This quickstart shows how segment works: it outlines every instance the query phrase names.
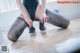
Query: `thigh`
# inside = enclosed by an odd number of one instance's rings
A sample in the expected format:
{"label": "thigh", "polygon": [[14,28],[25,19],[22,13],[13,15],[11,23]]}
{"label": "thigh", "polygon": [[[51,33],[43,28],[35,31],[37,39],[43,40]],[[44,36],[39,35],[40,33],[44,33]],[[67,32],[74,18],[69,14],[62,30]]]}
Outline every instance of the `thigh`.
{"label": "thigh", "polygon": [[54,13],[50,11],[47,9],[46,8],[46,13],[50,18],[48,21],[48,23],[50,23],[56,26],[63,28],[67,28],[70,22],[67,18],[57,13]]}
{"label": "thigh", "polygon": [[27,26],[26,22],[22,19],[23,18],[18,17],[11,27],[8,34],[10,35],[8,36],[15,38],[19,38],[19,37],[22,33],[23,31]]}

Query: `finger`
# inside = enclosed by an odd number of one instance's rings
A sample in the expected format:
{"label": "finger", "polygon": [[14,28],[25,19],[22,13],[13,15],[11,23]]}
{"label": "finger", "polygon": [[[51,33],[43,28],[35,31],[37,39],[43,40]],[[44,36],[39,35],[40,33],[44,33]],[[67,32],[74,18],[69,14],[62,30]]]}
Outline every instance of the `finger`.
{"label": "finger", "polygon": [[31,28],[33,24],[31,20],[30,22],[30,26]]}
{"label": "finger", "polygon": [[48,17],[48,21],[50,19],[49,15]]}
{"label": "finger", "polygon": [[49,16],[47,16],[47,22],[49,20]]}
{"label": "finger", "polygon": [[31,21],[28,22],[29,26],[30,28],[32,23],[31,22]]}
{"label": "finger", "polygon": [[31,23],[31,28],[33,25],[33,23]]}
{"label": "finger", "polygon": [[40,21],[42,24],[41,20],[40,18]]}
{"label": "finger", "polygon": [[47,22],[49,20],[49,16],[47,16]]}
{"label": "finger", "polygon": [[45,18],[43,18],[43,24],[45,22]]}
{"label": "finger", "polygon": [[45,23],[47,20],[47,15],[45,18]]}
{"label": "finger", "polygon": [[30,27],[30,25],[27,21],[28,27]]}
{"label": "finger", "polygon": [[44,18],[40,19],[41,23],[43,23],[43,19]]}
{"label": "finger", "polygon": [[44,17],[42,20],[42,23],[44,23]]}
{"label": "finger", "polygon": [[46,22],[46,16],[44,19],[44,22]]}
{"label": "finger", "polygon": [[47,16],[46,19],[46,23],[48,19],[48,18]]}

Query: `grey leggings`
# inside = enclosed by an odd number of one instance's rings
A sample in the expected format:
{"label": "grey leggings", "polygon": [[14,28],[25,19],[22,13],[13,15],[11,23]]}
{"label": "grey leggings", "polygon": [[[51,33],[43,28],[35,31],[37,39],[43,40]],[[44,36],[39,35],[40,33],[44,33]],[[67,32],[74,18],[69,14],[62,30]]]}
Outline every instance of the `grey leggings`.
{"label": "grey leggings", "polygon": [[[16,42],[20,36],[23,32],[26,27],[28,27],[28,24],[23,20],[25,19],[23,19],[19,17],[18,17],[10,29],[8,33],[8,39],[14,42]],[[65,29],[67,28],[70,22],[69,20],[68,20],[64,17],[58,14],[52,12],[47,9],[46,12],[46,14],[51,18],[48,20],[49,21],[47,22],[51,24],[62,28]]]}

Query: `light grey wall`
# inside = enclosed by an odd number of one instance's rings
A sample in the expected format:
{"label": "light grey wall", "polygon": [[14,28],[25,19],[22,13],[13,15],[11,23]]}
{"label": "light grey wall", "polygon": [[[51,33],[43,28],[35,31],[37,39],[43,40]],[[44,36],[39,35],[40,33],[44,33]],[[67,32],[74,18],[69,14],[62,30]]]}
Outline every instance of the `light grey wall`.
{"label": "light grey wall", "polygon": [[59,13],[65,16],[70,19],[71,18],[75,18],[80,17],[80,4],[57,4],[56,0],[55,2],[51,2],[47,4],[47,8],[51,10],[52,11],[56,9],[59,10]]}
{"label": "light grey wall", "polygon": [[17,18],[19,14],[19,10],[15,10],[11,11],[0,13],[0,29],[6,29],[10,28],[15,19]]}

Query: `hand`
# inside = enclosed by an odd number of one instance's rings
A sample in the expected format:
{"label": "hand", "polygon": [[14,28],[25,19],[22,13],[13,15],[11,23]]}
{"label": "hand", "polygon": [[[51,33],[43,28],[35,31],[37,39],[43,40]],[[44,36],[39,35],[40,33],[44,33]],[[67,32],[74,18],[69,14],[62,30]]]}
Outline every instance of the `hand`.
{"label": "hand", "polygon": [[46,14],[43,7],[44,6],[38,5],[35,13],[35,17],[41,21],[43,23],[48,21],[49,19],[49,18]]}
{"label": "hand", "polygon": [[43,23],[48,21],[49,19],[50,18],[46,15],[45,11],[42,15],[43,20],[41,22]]}
{"label": "hand", "polygon": [[30,18],[26,18],[25,20],[26,22],[29,26],[29,28],[32,27],[33,24],[31,19]]}
{"label": "hand", "polygon": [[49,18],[46,14],[45,12],[39,14],[38,15],[37,13],[36,18],[40,20],[41,23],[47,22],[49,19]]}

